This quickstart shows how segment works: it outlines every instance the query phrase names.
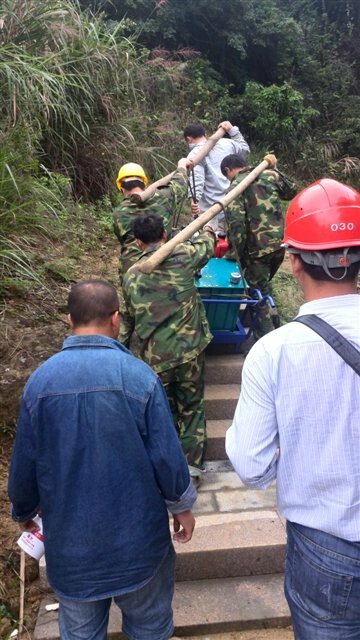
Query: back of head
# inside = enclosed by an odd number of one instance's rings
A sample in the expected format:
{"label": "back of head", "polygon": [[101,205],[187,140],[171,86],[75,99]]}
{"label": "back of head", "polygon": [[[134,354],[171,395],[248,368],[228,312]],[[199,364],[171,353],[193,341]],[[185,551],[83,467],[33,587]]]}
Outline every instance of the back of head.
{"label": "back of head", "polygon": [[246,165],[246,161],[245,156],[239,152],[235,154],[230,154],[224,157],[221,163],[220,168],[223,175],[226,176],[227,174],[226,169],[243,169]]}
{"label": "back of head", "polygon": [[164,231],[164,227],[162,217],[155,213],[145,213],[136,217],[133,224],[133,229],[134,237],[147,245],[158,242],[163,239]]}
{"label": "back of head", "polygon": [[119,307],[119,300],[115,289],[109,282],[94,279],[80,282],[76,284],[71,288],[68,299],[68,309],[72,322],[74,328],[90,325],[103,325]]}
{"label": "back of head", "polygon": [[136,187],[145,188],[148,183],[148,179],[142,166],[136,163],[125,163],[120,169],[117,177],[116,184],[119,190],[123,189],[130,190]]}
{"label": "back of head", "polygon": [[284,244],[289,252],[299,254],[305,266],[305,270],[316,280],[353,280],[360,267],[360,193],[352,188],[335,180],[326,178],[317,181],[300,192],[292,201],[286,213],[284,235]]}
{"label": "back of head", "polygon": [[185,139],[189,137],[196,139],[199,138],[204,137],[206,132],[205,133],[205,128],[200,124],[191,124],[186,127],[185,128],[183,134]]}

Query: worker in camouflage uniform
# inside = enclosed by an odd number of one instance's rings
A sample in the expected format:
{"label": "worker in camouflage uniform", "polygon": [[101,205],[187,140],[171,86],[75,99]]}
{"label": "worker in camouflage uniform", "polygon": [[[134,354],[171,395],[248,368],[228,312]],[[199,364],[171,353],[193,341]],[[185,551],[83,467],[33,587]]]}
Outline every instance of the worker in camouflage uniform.
{"label": "worker in camouflage uniform", "polygon": [[120,168],[116,183],[118,189],[122,192],[124,199],[120,205],[116,208],[113,214],[113,229],[120,243],[119,269],[120,291],[119,299],[120,303],[120,326],[119,341],[128,348],[132,332],[131,326],[127,324],[127,315],[122,290],[123,277],[129,267],[137,261],[142,253],[135,241],[132,228],[135,217],[144,212],[150,212],[157,213],[162,217],[166,231],[170,238],[173,225],[178,218],[187,194],[187,167],[193,166],[191,162],[186,159],[179,159],[178,167],[168,185],[157,189],[153,195],[143,202],[132,202],[131,195],[143,192],[149,182],[142,166],[135,163],[127,163]]}
{"label": "worker in camouflage uniform", "polygon": [[[225,212],[230,245],[250,287],[259,289],[263,295],[272,295],[271,280],[280,266],[284,258],[284,249],[280,248],[283,235],[283,216],[280,199],[291,200],[296,194],[295,184],[286,176],[275,169],[263,171],[261,175],[239,196],[228,206]],[[240,153],[227,155],[221,163],[221,171],[231,182],[231,189],[240,184],[253,168],[246,166],[245,157]],[[261,310],[254,329],[254,339],[258,339],[280,324],[277,315],[271,317],[267,303]]]}
{"label": "worker in camouflage uniform", "polygon": [[140,347],[140,357],[147,362],[160,377],[164,385],[185,456],[189,466],[190,476],[200,479],[206,445],[206,427],[204,411],[204,350],[212,338],[201,299],[194,283],[194,276],[214,253],[215,236],[210,229],[203,231],[189,242],[179,244],[167,258],[148,275],[140,271],[141,262],[153,254],[166,239],[166,234],[162,220],[159,215],[145,214],[136,218],[133,229],[138,245],[143,252],[142,257],[125,275],[123,285],[125,299]]}

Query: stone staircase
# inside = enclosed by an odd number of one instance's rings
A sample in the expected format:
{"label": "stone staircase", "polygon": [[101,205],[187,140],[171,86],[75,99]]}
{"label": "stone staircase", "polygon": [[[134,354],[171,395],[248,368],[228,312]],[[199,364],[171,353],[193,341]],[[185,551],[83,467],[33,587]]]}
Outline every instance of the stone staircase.
{"label": "stone staircase", "polygon": [[[193,539],[185,545],[176,544],[177,558],[176,582],[174,604],[175,632],[177,636],[189,636],[256,629],[287,627],[290,623],[290,616],[283,593],[283,572],[286,539],[284,524],[276,510],[276,499],[274,486],[265,491],[249,491],[240,481],[226,458],[224,440],[226,431],[232,420],[239,394],[243,356],[230,354],[226,355],[207,355],[205,398],[209,443],[207,454],[206,470],[194,509],[197,521]],[[54,597],[49,593],[42,602],[34,634],[34,640],[58,640],[57,611],[46,612],[45,605],[54,601]],[[120,640],[121,614],[114,605],[110,613],[109,638]],[[40,568],[42,586],[46,588],[46,573],[44,565]]]}

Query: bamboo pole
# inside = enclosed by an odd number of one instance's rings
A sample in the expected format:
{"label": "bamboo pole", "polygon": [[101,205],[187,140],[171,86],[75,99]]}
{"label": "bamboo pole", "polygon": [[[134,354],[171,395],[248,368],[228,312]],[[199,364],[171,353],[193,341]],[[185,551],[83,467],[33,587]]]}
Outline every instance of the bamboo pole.
{"label": "bamboo pole", "polygon": [[[211,149],[213,148],[217,141],[221,139],[225,133],[225,128],[219,127],[216,132],[209,137],[204,145],[202,145],[199,151],[192,159],[193,166],[195,166],[204,159]],[[133,194],[131,196],[131,201],[136,203],[145,201],[154,194],[157,188],[161,186],[165,186],[169,183],[175,172],[173,172],[153,183],[142,192]]]}
{"label": "bamboo pole", "polygon": [[175,171],[154,182],[148,187],[140,193],[135,193],[130,196],[131,201],[136,203],[146,201],[149,197],[155,193],[156,189],[160,187],[165,186],[169,183],[175,172]]}
{"label": "bamboo pole", "polygon": [[24,615],[24,609],[25,587],[25,551],[21,549],[20,556],[20,586],[19,609],[19,616],[18,635],[18,639],[21,640],[22,635],[23,631]]}
{"label": "bamboo pole", "polygon": [[241,183],[231,190],[220,200],[194,220],[175,236],[165,243],[151,255],[148,259],[135,265],[141,272],[149,274],[170,255],[176,246],[192,237],[194,233],[198,231],[220,212],[238,196],[265,170],[276,166],[276,157],[271,154],[265,156],[263,161],[252,170],[244,179]]}

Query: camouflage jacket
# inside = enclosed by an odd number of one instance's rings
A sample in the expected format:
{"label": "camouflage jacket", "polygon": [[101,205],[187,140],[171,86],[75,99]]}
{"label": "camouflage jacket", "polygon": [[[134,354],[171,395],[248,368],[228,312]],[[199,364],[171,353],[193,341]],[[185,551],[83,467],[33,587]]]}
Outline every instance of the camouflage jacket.
{"label": "camouflage jacket", "polygon": [[144,202],[136,203],[131,202],[130,198],[125,198],[121,204],[116,208],[113,214],[113,229],[120,243],[119,269],[120,285],[124,275],[131,265],[139,259],[142,254],[141,250],[137,246],[133,234],[132,227],[134,219],[137,215],[145,213],[157,213],[163,218],[164,226],[167,233],[170,236],[174,221],[182,208],[184,200],[187,195],[187,172],[183,169],[177,169],[169,184],[165,187],[158,188],[153,196]]}
{"label": "camouflage jacket", "polygon": [[139,269],[139,264],[156,250],[160,245],[151,245],[143,254],[141,260],[124,275],[123,289],[127,308],[134,322],[134,329],[140,344],[140,357],[144,360],[158,373],[190,361],[202,352],[212,338],[202,302],[195,286],[194,277],[199,270],[213,255],[215,239],[211,232],[205,231],[189,242],[179,244],[170,256],[163,261],[151,274],[142,273]]}
{"label": "camouflage jacket", "polygon": [[[225,214],[228,227],[229,241],[241,262],[241,256],[245,251],[247,255],[259,257],[273,252],[279,249],[283,236],[283,216],[280,199],[290,200],[296,195],[296,186],[288,177],[275,170],[265,170],[251,185],[226,208]],[[252,169],[247,166],[237,174],[231,185],[231,189],[240,184]]]}

